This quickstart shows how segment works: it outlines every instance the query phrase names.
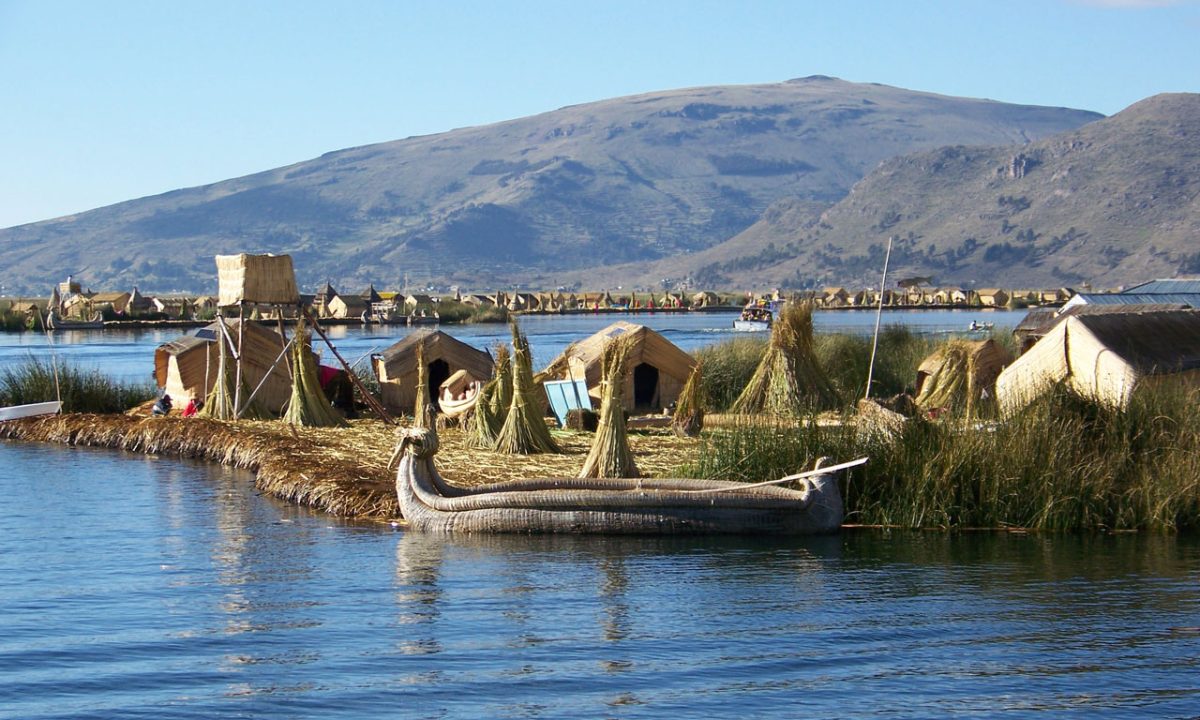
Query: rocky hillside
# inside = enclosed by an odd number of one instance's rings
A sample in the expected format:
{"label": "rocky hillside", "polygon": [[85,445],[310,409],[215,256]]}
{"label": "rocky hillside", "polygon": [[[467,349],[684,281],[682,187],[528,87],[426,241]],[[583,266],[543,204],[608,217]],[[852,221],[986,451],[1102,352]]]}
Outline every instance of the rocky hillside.
{"label": "rocky hillside", "polygon": [[[776,203],[754,226],[733,239],[666,269],[688,273],[704,284],[727,286],[775,284],[803,287],[877,283],[888,238],[897,237],[891,263],[893,277],[924,276],[939,284],[1049,287],[1089,283],[1095,287],[1113,287],[1155,278],[1200,272],[1200,94],[1166,94],[1148,98],[1111,117],[1023,146],[983,147],[959,145],[897,157],[883,163],[834,206],[826,210],[796,198]],[[664,267],[648,267],[637,280],[651,283]],[[629,268],[613,270],[611,277],[630,278]]]}
{"label": "rocky hillside", "polygon": [[519,282],[554,285],[561,273],[604,265],[682,257],[720,244],[755,223],[772,204],[789,197],[828,207],[883,160],[918,150],[957,145],[1025,144],[1100,118],[1096,113],[948,97],[818,76],[776,84],[697,88],[646,94],[574,106],[519,120],[333,152],[311,161],[207,186],[174,191],[48,221],[0,230],[0,282],[12,290],[42,292],[65,272],[82,268],[85,283],[94,287],[211,291],[216,283],[212,254],[242,251],[292,253],[305,288],[329,278],[344,286],[398,286],[407,275],[413,283],[456,282],[475,288]]}

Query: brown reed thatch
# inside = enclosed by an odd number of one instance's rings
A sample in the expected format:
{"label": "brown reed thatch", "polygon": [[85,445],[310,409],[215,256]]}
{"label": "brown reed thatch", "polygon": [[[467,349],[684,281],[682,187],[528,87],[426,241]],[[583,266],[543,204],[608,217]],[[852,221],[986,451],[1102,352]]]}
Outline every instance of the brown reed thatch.
{"label": "brown reed thatch", "polygon": [[287,255],[261,255],[239,254],[235,255],[217,255],[215,259],[218,271],[219,291],[218,305],[224,307],[246,303],[255,303],[281,305],[295,305],[300,301],[291,257]]}
{"label": "brown reed thatch", "polygon": [[495,374],[492,380],[484,384],[468,421],[469,436],[468,443],[471,447],[490,450],[495,447],[497,437],[503,425],[511,402],[512,390],[512,375],[511,358],[507,345],[498,344],[495,353]]}
{"label": "brown reed thatch", "polygon": [[631,346],[625,338],[618,337],[610,340],[603,353],[603,372],[601,409],[599,415],[599,424],[588,455],[579,474],[580,478],[634,478],[639,476],[627,438],[624,404],[622,399],[625,372]]}
{"label": "brown reed thatch", "polygon": [[735,413],[763,413],[783,417],[799,417],[810,411],[835,408],[839,402],[836,390],[820,366],[815,353],[813,339],[812,302],[785,304],[773,326],[770,341],[764,356],[746,387],[732,405]]}
{"label": "brown reed thatch", "polygon": [[947,342],[924,360],[918,369],[916,385],[917,392],[915,403],[923,411],[938,409],[965,410],[968,417],[974,415],[974,404],[985,390],[988,397],[993,394],[996,378],[1011,358],[1007,351],[992,340],[974,341],[955,339]]}
{"label": "brown reed thatch", "polygon": [[698,437],[703,427],[705,410],[704,405],[704,394],[701,363],[697,362],[679,396],[672,418],[672,429],[679,437]]}
{"label": "brown reed thatch", "polygon": [[342,427],[346,425],[345,420],[334,411],[319,383],[316,364],[313,355],[309,350],[311,339],[304,320],[298,322],[292,345],[292,355],[293,380],[291,398],[281,419],[290,424],[311,427]]}
{"label": "brown reed thatch", "polygon": [[503,426],[498,434],[495,448],[497,452],[514,454],[559,453],[559,449],[550,435],[542,409],[544,404],[538,394],[533,377],[531,355],[527,339],[515,322],[510,323],[513,339],[513,367],[512,400]]}

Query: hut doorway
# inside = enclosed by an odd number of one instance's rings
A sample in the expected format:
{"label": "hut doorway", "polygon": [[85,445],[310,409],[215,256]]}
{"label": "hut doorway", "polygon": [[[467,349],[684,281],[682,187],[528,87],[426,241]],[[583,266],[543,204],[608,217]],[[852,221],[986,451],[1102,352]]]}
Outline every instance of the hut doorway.
{"label": "hut doorway", "polygon": [[641,363],[633,369],[633,385],[634,405],[636,409],[658,409],[658,395],[659,373],[658,368],[647,363]]}
{"label": "hut doorway", "polygon": [[434,407],[440,410],[440,400],[439,396],[441,384],[449,378],[451,373],[449,365],[445,360],[439,358],[429,363],[427,367],[427,378],[428,391]]}

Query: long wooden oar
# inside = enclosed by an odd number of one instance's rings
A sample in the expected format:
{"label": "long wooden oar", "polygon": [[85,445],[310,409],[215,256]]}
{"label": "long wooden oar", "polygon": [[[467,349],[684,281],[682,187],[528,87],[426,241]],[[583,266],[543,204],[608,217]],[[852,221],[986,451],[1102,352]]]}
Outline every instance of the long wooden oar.
{"label": "long wooden oar", "polygon": [[696,490],[685,490],[679,491],[699,494],[729,492],[738,492],[746,489],[781,484],[800,479],[834,472],[865,464],[868,460],[867,456],[852,461],[832,466],[819,468],[774,480],[751,484],[743,484],[732,487]]}

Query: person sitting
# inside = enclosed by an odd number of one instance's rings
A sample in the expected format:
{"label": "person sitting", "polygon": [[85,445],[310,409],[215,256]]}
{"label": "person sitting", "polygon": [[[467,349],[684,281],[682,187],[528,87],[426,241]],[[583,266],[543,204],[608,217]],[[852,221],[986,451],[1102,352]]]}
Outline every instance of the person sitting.
{"label": "person sitting", "polygon": [[152,415],[159,415],[164,416],[169,414],[172,408],[172,400],[170,396],[164,393],[154,405],[152,409]]}
{"label": "person sitting", "polygon": [[195,416],[203,406],[203,400],[198,398],[191,398],[182,413],[182,417],[186,418]]}

